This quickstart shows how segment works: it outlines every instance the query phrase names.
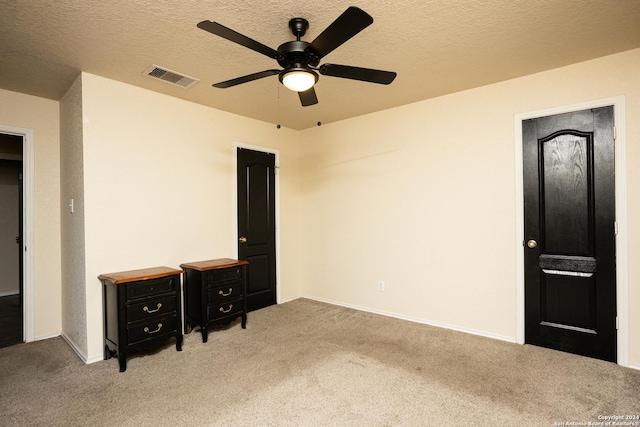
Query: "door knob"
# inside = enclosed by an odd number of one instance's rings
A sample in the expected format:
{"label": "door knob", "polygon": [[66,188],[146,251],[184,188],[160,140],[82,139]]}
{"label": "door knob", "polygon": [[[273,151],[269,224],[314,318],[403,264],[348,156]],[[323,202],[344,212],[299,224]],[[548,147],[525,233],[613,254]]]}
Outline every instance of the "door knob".
{"label": "door knob", "polygon": [[243,236],[242,235],[239,239],[240,244],[241,243],[245,243],[247,242],[247,238]]}
{"label": "door knob", "polygon": [[531,239],[527,241],[527,246],[532,249],[536,248],[537,246],[538,245],[536,240]]}

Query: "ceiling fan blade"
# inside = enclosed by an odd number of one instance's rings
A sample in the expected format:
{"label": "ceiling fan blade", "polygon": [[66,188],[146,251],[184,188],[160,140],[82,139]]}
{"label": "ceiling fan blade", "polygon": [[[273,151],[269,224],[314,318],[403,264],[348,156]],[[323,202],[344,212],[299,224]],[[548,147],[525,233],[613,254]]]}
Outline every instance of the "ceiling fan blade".
{"label": "ceiling fan blade", "polygon": [[302,106],[309,106],[314,105],[318,103],[318,101],[314,87],[311,87],[311,88],[303,92],[298,92],[299,96]]}
{"label": "ceiling fan blade", "polygon": [[218,36],[253,50],[274,59],[278,59],[281,55],[275,50],[265,45],[226,27],[216,22],[206,20],[197,24],[197,27]]}
{"label": "ceiling fan blade", "polygon": [[213,87],[220,88],[226,88],[245,83],[266,77],[278,74],[280,73],[280,70],[272,69],[240,77],[225,81],[219,83],[213,84]]}
{"label": "ceiling fan blade", "polygon": [[351,38],[371,24],[373,23],[373,18],[368,14],[359,8],[351,6],[331,24],[307,47],[307,51],[320,59],[325,56]]}
{"label": "ceiling fan blade", "polygon": [[319,70],[320,74],[330,76],[357,80],[387,85],[394,81],[397,74],[394,72],[342,65],[332,64],[323,64]]}

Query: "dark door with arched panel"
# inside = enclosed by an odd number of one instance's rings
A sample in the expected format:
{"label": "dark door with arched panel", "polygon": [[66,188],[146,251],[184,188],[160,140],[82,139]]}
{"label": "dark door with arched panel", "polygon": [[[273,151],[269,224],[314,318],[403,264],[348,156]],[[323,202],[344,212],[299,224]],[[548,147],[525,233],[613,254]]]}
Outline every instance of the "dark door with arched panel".
{"label": "dark door with arched panel", "polygon": [[616,310],[614,136],[613,107],[599,108],[523,121],[525,241],[525,342],[541,346],[616,362]]}
{"label": "dark door with arched panel", "polygon": [[262,152],[241,148],[237,148],[238,214],[238,259],[249,261],[247,279],[247,303],[248,311],[256,310],[276,303],[276,253],[275,230],[275,154]]}

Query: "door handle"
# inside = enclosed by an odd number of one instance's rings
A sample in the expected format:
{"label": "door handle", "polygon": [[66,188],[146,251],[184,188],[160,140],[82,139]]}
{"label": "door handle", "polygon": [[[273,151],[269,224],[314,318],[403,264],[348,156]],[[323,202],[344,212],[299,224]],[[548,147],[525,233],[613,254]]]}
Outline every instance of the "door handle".
{"label": "door handle", "polygon": [[536,240],[532,239],[531,239],[527,241],[527,246],[531,249],[532,249],[536,248],[538,244]]}
{"label": "door handle", "polygon": [[247,238],[243,236],[242,235],[239,239],[240,244],[241,243],[245,243],[247,242]]}

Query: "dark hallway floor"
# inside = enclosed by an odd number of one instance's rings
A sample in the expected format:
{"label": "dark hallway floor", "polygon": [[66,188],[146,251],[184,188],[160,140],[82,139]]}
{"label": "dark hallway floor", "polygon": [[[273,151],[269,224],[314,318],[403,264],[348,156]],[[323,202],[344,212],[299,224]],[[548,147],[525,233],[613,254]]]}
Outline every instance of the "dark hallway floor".
{"label": "dark hallway floor", "polygon": [[8,296],[0,297],[0,348],[17,344],[23,342],[23,327],[22,308],[20,305],[20,299],[18,294]]}

